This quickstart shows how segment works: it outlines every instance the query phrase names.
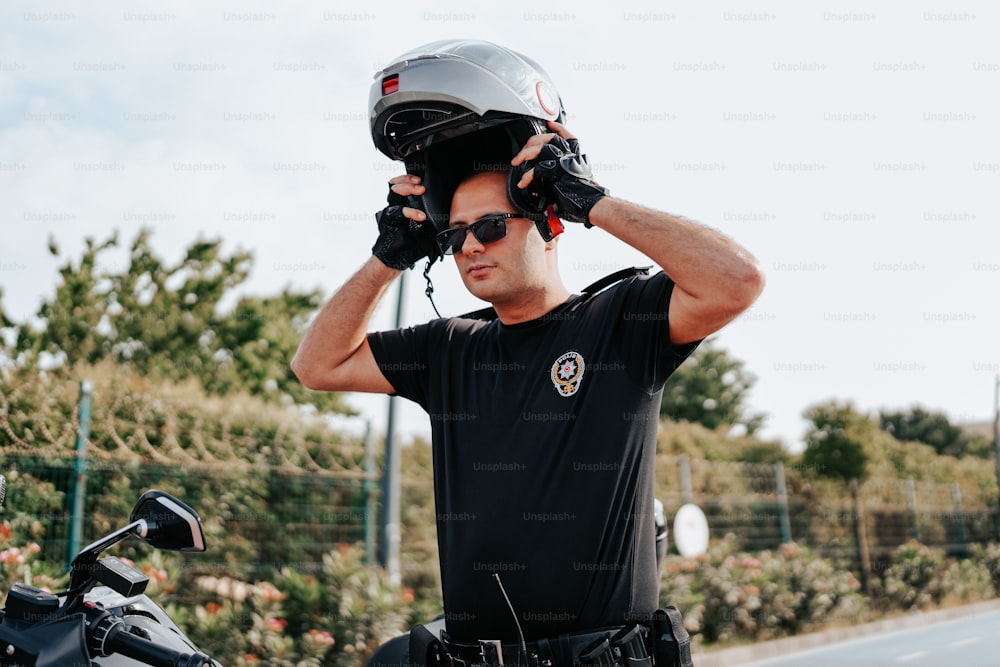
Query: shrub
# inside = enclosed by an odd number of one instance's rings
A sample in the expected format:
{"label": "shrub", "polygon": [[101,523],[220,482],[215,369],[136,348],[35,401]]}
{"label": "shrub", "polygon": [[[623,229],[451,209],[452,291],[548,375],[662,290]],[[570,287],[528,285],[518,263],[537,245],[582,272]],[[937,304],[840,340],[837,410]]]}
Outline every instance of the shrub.
{"label": "shrub", "polygon": [[709,643],[748,639],[759,640],[785,636],[815,629],[839,621],[856,621],[867,614],[867,606],[858,581],[850,572],[839,570],[810,550],[795,544],[782,545],[777,551],[766,551],[753,555],[735,550],[735,537],[730,537],[713,545],[708,554],[697,559],[668,558],[661,597],[664,604],[676,604],[683,610],[687,629]]}
{"label": "shrub", "polygon": [[13,539],[13,529],[7,521],[0,525],[0,587],[0,593],[5,598],[7,592],[14,583],[20,581],[31,581],[33,561],[40,550],[38,543],[32,542],[19,546]]}
{"label": "shrub", "polygon": [[943,575],[945,593],[944,602],[964,603],[981,601],[992,598],[995,594],[988,565],[984,559],[980,557],[952,561]]}
{"label": "shrub", "polygon": [[411,590],[390,588],[382,571],[364,564],[362,549],[346,546],[326,555],[311,572],[286,567],[276,574],[273,582],[247,583],[223,577],[202,577],[197,581],[201,591],[200,599],[213,598],[208,602],[186,607],[171,605],[167,611],[201,649],[224,664],[239,665],[267,665],[275,667],[310,667],[314,665],[352,666],[363,663],[381,643],[405,631],[413,597]]}
{"label": "shrub", "polygon": [[976,561],[982,564],[983,569],[988,573],[994,595],[1000,596],[1000,544],[993,543],[988,545],[973,545],[970,551],[972,558]]}
{"label": "shrub", "polygon": [[941,603],[947,592],[942,575],[946,570],[946,555],[943,550],[926,546],[914,540],[910,540],[896,549],[892,554],[890,564],[885,570],[878,586],[877,594],[891,608],[906,610],[924,609]]}

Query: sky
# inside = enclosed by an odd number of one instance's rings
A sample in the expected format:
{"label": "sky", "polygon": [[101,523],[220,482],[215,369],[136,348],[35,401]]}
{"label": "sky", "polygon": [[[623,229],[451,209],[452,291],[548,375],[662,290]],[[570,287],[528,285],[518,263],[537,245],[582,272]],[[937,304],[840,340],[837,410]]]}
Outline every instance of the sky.
{"label": "sky", "polygon": [[[59,260],[47,253],[48,238],[55,238],[66,257],[78,257],[87,236],[101,241],[117,230],[125,247],[146,226],[156,253],[174,262],[196,238],[223,239],[226,251],[252,250],[256,265],[242,293],[268,295],[287,287],[331,293],[366,260],[375,237],[374,211],[384,206],[387,179],[403,170],[374,149],[368,127],[368,92],[376,71],[417,45],[448,38],[486,39],[513,48],[539,61],[554,81],[598,180],[619,197],[700,221],[733,238],[757,257],[768,284],[753,308],[718,334],[717,342],[756,376],[748,407],[770,415],[761,434],[794,450],[802,446],[805,408],[828,400],[851,401],[862,412],[923,406],[962,422],[991,420],[1000,361],[1000,228],[1000,51],[996,46],[1000,7],[984,0],[921,2],[632,2],[383,3],[161,1],[80,3],[9,0],[0,6],[0,304],[15,321],[29,320],[57,285]],[[649,264],[647,258],[601,231],[572,224],[560,241],[564,283],[574,291],[621,267]],[[432,269],[437,306],[446,316],[478,308],[449,262]],[[433,317],[418,270],[404,281],[404,323],[415,324]],[[403,436],[429,434],[427,418],[417,406],[400,401],[397,423]],[[377,425],[385,423],[386,397],[353,395],[348,401]],[[373,329],[393,326],[397,291],[395,287],[377,311]],[[124,252],[107,254],[104,269],[125,268]]]}

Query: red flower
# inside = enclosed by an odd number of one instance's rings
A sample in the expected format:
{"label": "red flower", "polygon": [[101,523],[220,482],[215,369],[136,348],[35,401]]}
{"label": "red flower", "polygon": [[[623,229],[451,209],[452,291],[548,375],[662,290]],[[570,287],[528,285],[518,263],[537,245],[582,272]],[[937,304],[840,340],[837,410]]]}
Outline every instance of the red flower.
{"label": "red flower", "polygon": [[287,624],[287,620],[281,619],[270,618],[266,620],[266,625],[268,629],[274,632],[283,632]]}
{"label": "red flower", "polygon": [[323,631],[314,629],[310,629],[307,633],[309,639],[319,644],[324,644],[329,646],[335,643],[333,636],[327,631]]}

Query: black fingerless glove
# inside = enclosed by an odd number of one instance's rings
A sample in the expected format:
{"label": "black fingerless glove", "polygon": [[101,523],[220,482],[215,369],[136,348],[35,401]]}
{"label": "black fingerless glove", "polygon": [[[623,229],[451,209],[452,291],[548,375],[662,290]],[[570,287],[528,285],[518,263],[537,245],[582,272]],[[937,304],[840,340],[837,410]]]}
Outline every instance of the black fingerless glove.
{"label": "black fingerless glove", "polygon": [[[512,169],[508,178],[508,199],[520,212],[535,215],[544,212],[549,205],[554,205],[557,215],[567,221],[584,223],[588,227],[592,226],[589,220],[589,212],[598,201],[609,194],[608,190],[594,182],[587,156],[580,154],[579,143],[575,138],[567,140],[555,135],[551,141],[543,146],[537,158],[523,163]],[[532,182],[524,189],[518,188],[517,183],[526,171],[534,169]]]}
{"label": "black fingerless glove", "polygon": [[436,259],[441,255],[441,251],[435,239],[435,228],[429,219],[422,222],[415,221],[405,217],[403,213],[404,205],[414,208],[421,208],[416,197],[406,197],[390,192],[388,199],[390,205],[375,214],[379,235],[372,249],[372,254],[389,267],[398,270],[411,269],[416,262],[426,257]]}

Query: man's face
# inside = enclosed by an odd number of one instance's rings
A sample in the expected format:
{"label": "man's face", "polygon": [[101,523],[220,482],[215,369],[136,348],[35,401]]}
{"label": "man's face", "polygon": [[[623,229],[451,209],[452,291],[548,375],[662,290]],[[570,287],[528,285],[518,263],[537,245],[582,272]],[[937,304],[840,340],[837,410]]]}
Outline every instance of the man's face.
{"label": "man's face", "polygon": [[[462,251],[454,254],[457,268],[466,287],[476,297],[495,304],[513,302],[520,298],[526,298],[540,286],[544,287],[551,257],[546,253],[554,252],[555,242],[546,243],[534,227],[534,222],[524,218],[510,218],[506,220],[507,234],[500,240],[484,245],[471,233],[466,233]],[[453,197],[450,215],[450,227],[468,226],[486,215],[516,212],[506,197],[506,173],[486,172],[477,175],[459,186]]]}

